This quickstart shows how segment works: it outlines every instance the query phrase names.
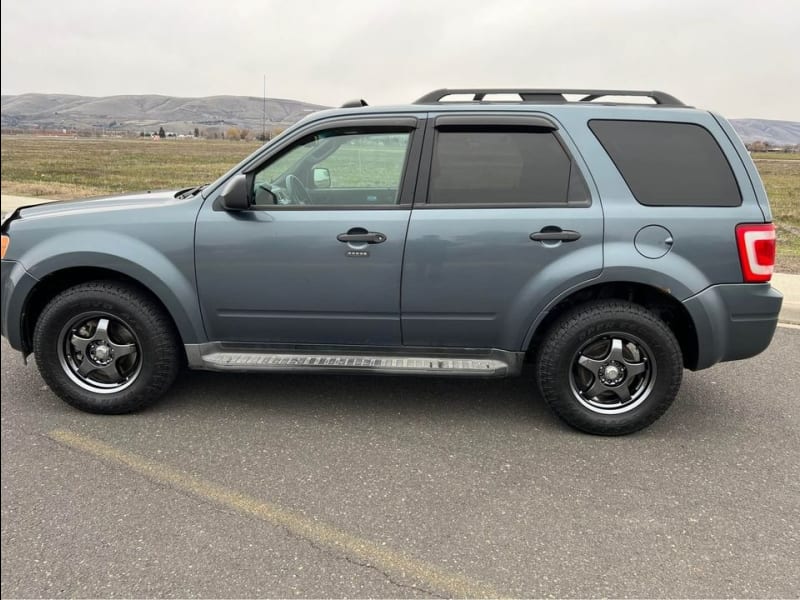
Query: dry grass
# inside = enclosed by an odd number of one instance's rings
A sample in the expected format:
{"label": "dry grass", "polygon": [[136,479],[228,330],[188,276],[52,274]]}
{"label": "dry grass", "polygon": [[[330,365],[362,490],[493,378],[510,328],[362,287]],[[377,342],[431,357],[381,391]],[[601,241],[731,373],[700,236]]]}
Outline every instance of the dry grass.
{"label": "dry grass", "polygon": [[751,157],[755,160],[772,160],[795,161],[800,161],[800,153],[796,152],[757,152],[751,153]]}
{"label": "dry grass", "polygon": [[[186,187],[213,180],[255,149],[258,143],[236,141],[121,139],[73,139],[24,136],[4,136],[2,140],[2,193],[60,199],[139,190]],[[753,156],[769,195],[774,218],[778,229],[778,270],[800,274],[800,154],[758,153]]]}
{"label": "dry grass", "polygon": [[147,139],[75,139],[22,136],[16,137],[4,136],[0,145],[2,149],[2,193],[27,196],[37,196],[61,199],[100,194],[142,190],[186,187],[212,181],[254,150],[258,144],[238,141],[182,140],[173,139],[158,141]]}
{"label": "dry grass", "polygon": [[777,270],[783,272],[800,273],[800,160],[795,159],[781,160],[773,160],[771,154],[767,160],[756,158],[755,162],[765,186],[769,198],[774,220],[776,224],[778,236],[778,257]]}

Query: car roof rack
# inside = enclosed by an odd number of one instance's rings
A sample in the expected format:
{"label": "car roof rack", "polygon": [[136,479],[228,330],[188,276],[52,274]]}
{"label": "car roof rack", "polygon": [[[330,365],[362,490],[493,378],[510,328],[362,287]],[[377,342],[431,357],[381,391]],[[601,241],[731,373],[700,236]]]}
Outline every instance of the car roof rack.
{"label": "car roof rack", "polygon": [[[458,102],[454,101],[442,100],[452,95],[472,95],[472,100],[461,100],[461,102],[500,102],[491,100],[485,100],[485,96],[494,94],[517,95],[522,103],[550,103],[591,102],[606,97],[644,97],[652,99],[656,105],[673,106],[685,106],[685,104],[673,96],[661,91],[577,89],[532,89],[498,88],[475,89],[471,88],[457,88],[453,89],[443,88],[432,91],[416,100],[413,104],[449,103]],[[575,101],[568,100],[565,95],[583,96]]]}

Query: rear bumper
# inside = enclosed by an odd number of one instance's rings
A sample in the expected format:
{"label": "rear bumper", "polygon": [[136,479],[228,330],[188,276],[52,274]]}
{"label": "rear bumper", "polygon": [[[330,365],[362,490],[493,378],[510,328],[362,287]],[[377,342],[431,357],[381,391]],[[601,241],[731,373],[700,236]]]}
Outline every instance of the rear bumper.
{"label": "rear bumper", "polygon": [[684,301],[684,305],[693,319],[698,341],[698,363],[692,367],[696,370],[707,368],[719,362],[744,359],[757,355],[769,346],[776,328],[783,298],[769,283],[761,284],[724,284],[712,286]]}
{"label": "rear bumper", "polygon": [[25,302],[37,282],[35,278],[29,274],[19,261],[1,260],[0,265],[0,289],[2,293],[2,299],[0,303],[0,331],[3,337],[7,338],[11,347],[26,354],[30,352],[30,348],[26,348],[22,329],[23,313]]}

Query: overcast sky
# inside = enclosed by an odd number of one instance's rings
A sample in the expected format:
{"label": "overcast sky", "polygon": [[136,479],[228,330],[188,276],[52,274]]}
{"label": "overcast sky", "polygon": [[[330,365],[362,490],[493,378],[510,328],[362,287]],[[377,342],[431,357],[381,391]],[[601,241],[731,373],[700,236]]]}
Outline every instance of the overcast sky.
{"label": "overcast sky", "polygon": [[102,95],[154,93],[189,97],[227,94],[261,96],[263,74],[267,75],[267,95],[331,105],[362,96],[371,104],[406,103],[435,88],[466,86],[580,87],[662,89],[693,105],[716,110],[729,117],[758,117],[800,121],[800,0],[453,0],[322,0],[2,0],[1,93],[39,92]]}

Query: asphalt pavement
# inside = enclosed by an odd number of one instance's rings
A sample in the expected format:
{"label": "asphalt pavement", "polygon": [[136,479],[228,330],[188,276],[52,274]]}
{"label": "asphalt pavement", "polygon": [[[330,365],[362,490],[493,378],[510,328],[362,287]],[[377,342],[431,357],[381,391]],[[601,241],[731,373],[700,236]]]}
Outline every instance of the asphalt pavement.
{"label": "asphalt pavement", "polygon": [[682,391],[670,411],[648,430],[619,439],[582,435],[561,424],[534,393],[530,374],[509,381],[355,376],[243,375],[186,372],[168,396],[151,409],[130,416],[100,417],[74,411],[47,390],[34,365],[26,366],[2,341],[2,597],[444,597],[457,596],[572,597],[797,597],[800,593],[800,402],[800,328],[780,327],[768,352],[748,361],[723,364],[701,373],[686,372]]}

